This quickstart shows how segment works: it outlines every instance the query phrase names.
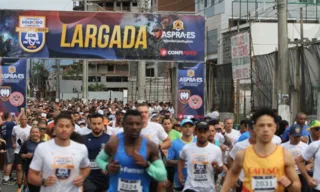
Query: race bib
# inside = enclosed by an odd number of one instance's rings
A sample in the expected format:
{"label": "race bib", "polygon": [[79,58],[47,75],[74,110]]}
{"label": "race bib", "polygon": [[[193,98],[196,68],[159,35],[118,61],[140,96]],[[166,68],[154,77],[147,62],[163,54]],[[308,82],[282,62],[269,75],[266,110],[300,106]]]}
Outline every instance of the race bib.
{"label": "race bib", "polygon": [[207,164],[194,164],[193,167],[194,181],[207,181],[208,179],[207,174],[208,176]]}
{"label": "race bib", "polygon": [[55,159],[54,160],[53,167],[55,171],[55,174],[58,180],[65,180],[69,178],[71,174],[71,173],[74,168],[73,158],[71,156],[67,156],[61,157],[57,156],[53,158]]}
{"label": "race bib", "polygon": [[256,192],[275,192],[277,187],[277,178],[273,176],[253,176],[252,179],[252,190]]}
{"label": "race bib", "polygon": [[142,192],[142,190],[141,181],[139,180],[130,180],[119,178],[118,183],[118,187],[117,191],[120,192]]}
{"label": "race bib", "polygon": [[95,160],[91,160],[90,162],[90,166],[92,170],[96,170],[100,169],[97,164]]}

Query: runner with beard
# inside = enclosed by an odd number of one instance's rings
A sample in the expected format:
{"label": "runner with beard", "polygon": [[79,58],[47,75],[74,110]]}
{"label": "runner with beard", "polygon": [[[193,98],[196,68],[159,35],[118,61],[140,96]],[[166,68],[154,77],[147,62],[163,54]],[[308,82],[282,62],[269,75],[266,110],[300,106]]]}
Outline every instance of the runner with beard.
{"label": "runner with beard", "polygon": [[87,192],[98,192],[105,191],[108,189],[109,183],[108,184],[109,179],[107,174],[103,174],[102,170],[99,168],[95,160],[100,151],[104,149],[104,145],[109,141],[110,135],[104,133],[104,116],[98,113],[94,113],[89,116],[90,120],[90,126],[92,130],[93,131],[89,134],[84,136],[84,143],[86,146],[89,152],[89,158],[91,165],[91,171],[84,183],[84,191]]}
{"label": "runner with beard", "polygon": [[[180,157],[178,161],[178,175],[180,184],[183,185],[184,184],[184,188],[183,191],[188,192],[212,192],[216,191],[215,187],[214,174],[221,172],[223,168],[222,155],[221,149],[207,141],[210,134],[209,127],[207,122],[202,121],[197,124],[196,127],[197,142],[189,144],[183,147]],[[187,162],[187,178],[184,177],[183,170]]]}
{"label": "runner with beard", "polygon": [[[98,166],[105,172],[107,171],[110,177],[109,182],[110,184],[108,192],[149,192],[149,186],[152,177],[157,181],[166,181],[167,175],[164,164],[159,157],[159,151],[157,146],[152,142],[141,136],[140,133],[143,126],[141,113],[136,110],[128,110],[123,118],[123,124],[124,132],[112,137],[106,145],[104,150],[100,152],[96,159]],[[150,189],[150,191],[154,191],[154,189]]]}
{"label": "runner with beard", "polygon": [[267,191],[283,192],[284,191],[293,192],[300,191],[301,187],[300,181],[295,169],[295,163],[291,154],[282,147],[277,145],[272,142],[273,137],[276,131],[276,116],[272,110],[267,108],[265,109],[261,109],[254,113],[252,117],[253,130],[256,136],[256,143],[236,153],[235,159],[233,164],[227,175],[221,191],[226,192],[233,188],[238,180],[241,170],[244,169],[244,178],[242,192]]}

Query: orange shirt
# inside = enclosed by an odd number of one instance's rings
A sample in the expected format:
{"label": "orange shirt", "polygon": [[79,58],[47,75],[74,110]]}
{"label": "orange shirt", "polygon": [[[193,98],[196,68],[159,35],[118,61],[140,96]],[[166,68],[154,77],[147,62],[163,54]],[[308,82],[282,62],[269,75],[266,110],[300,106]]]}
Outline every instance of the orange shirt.
{"label": "orange shirt", "polygon": [[244,158],[243,167],[245,177],[243,183],[243,187],[242,192],[266,191],[284,192],[284,187],[278,184],[278,179],[285,175],[284,151],[283,147],[279,146],[276,147],[275,151],[271,154],[265,157],[258,156],[254,149],[254,145],[252,145],[246,149]]}

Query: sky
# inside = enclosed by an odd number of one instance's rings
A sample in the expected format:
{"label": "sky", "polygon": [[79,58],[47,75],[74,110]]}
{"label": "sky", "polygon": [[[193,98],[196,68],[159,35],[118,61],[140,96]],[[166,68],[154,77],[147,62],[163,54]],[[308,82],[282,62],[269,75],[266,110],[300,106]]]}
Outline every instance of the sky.
{"label": "sky", "polygon": [[71,0],[0,0],[0,5],[1,9],[19,9],[38,10],[54,10],[67,11],[71,11],[73,8],[73,1]]}

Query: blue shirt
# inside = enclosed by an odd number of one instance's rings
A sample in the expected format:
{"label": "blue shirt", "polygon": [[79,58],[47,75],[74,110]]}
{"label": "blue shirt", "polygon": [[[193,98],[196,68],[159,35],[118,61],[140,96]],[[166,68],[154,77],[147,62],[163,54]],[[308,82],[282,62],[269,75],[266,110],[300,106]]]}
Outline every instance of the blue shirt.
{"label": "blue shirt", "polygon": [[[108,191],[109,192],[128,191],[132,191],[149,192],[149,187],[151,179],[151,176],[147,173],[146,169],[136,164],[132,156],[128,156],[125,149],[124,140],[124,135],[125,134],[121,133],[116,136],[120,140],[116,152],[114,156],[114,160],[118,161],[118,163],[121,167],[118,173],[110,174],[110,181],[109,179],[110,185]],[[138,153],[146,160],[148,160],[147,155],[147,144],[148,140],[146,138],[142,138],[140,148]],[[143,188],[140,190],[138,189]],[[154,190],[156,189],[151,189]]]}
{"label": "blue shirt", "polygon": [[[168,155],[167,160],[178,160],[183,147],[189,143],[186,143],[180,138],[173,141],[172,140],[171,146],[168,150]],[[178,179],[178,172],[177,167],[175,167],[174,180],[174,187],[177,188],[181,187],[181,186]],[[187,178],[187,167],[186,164],[183,170],[184,179],[186,180]],[[197,141],[195,137],[192,142],[196,142]]]}
{"label": "blue shirt", "polygon": [[84,143],[86,146],[88,150],[88,153],[89,159],[91,163],[91,170],[90,174],[87,178],[90,180],[93,180],[99,182],[105,183],[107,184],[109,179],[108,176],[109,175],[104,175],[101,171],[101,170],[97,165],[95,161],[96,158],[100,151],[101,150],[103,150],[105,145],[108,141],[110,137],[110,135],[103,133],[101,136],[97,137],[93,136],[93,134],[91,133],[89,134],[84,136]]}
{"label": "blue shirt", "polygon": [[243,140],[249,139],[250,135],[251,134],[247,131],[242,134],[241,135],[237,141],[238,142],[245,141]]}
{"label": "blue shirt", "polygon": [[[287,127],[282,135],[282,141],[285,142],[289,141],[289,135],[290,127],[291,126]],[[308,127],[309,126],[305,125],[302,130],[302,134],[301,135],[302,137],[306,137],[310,135],[310,133],[307,129]]]}
{"label": "blue shirt", "polygon": [[12,142],[11,140],[13,127],[16,125],[14,122],[5,122],[1,127],[1,134],[3,138],[6,142],[6,149],[12,149]]}

